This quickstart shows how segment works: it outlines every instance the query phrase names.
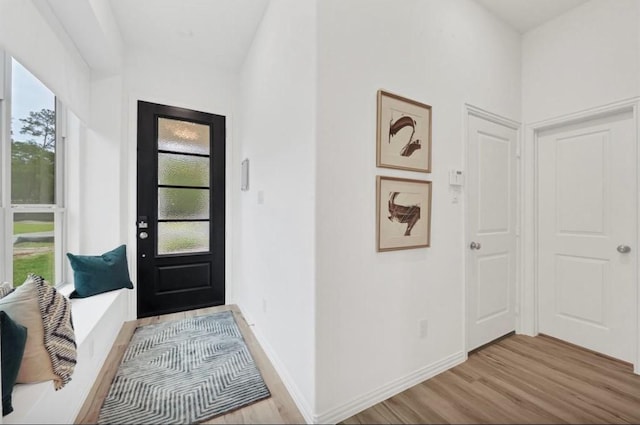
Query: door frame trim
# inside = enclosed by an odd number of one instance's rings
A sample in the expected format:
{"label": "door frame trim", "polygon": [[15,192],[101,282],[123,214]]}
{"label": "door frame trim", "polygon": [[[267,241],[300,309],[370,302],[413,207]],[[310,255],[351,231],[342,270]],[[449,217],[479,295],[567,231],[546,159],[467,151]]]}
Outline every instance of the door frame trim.
{"label": "door frame trim", "polygon": [[[520,219],[523,224],[521,241],[522,245],[523,272],[521,283],[521,312],[518,322],[517,333],[533,336],[539,335],[538,301],[538,251],[539,243],[538,208],[539,204],[538,195],[538,135],[543,131],[562,126],[582,123],[594,119],[631,111],[633,115],[636,143],[640,142],[640,96],[619,101],[531,123],[525,125],[522,159],[523,179],[522,215]],[[636,297],[635,314],[635,351],[634,373],[640,374],[640,286],[638,280],[640,273],[640,195],[636,200],[636,238],[634,250],[636,265],[634,280]],[[636,194],[640,186],[640,148],[636,148]]]}
{"label": "door frame trim", "polygon": [[[515,308],[516,318],[516,332],[518,328],[519,296],[520,289],[522,261],[521,254],[520,226],[521,197],[521,170],[520,161],[522,126],[519,122],[465,102],[463,110],[464,117],[463,132],[463,156],[464,160],[463,169],[468,177],[469,163],[469,118],[473,116],[507,127],[516,131],[516,153],[515,157],[516,175],[516,195],[514,200],[516,211],[515,235],[516,239],[516,270],[515,274],[516,278],[515,286],[516,294]],[[469,351],[468,337],[469,330],[468,323],[469,317],[468,310],[470,284],[469,279],[469,272],[471,256],[467,248],[471,240],[469,233],[470,225],[470,220],[468,208],[469,202],[469,194],[465,184],[463,191],[464,238],[463,242],[464,274],[463,307],[464,315],[462,335],[465,359]]]}

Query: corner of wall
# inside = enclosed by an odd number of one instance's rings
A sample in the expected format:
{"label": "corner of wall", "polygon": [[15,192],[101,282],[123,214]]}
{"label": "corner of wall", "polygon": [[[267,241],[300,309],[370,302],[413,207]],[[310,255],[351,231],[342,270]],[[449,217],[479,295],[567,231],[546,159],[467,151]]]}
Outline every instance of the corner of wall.
{"label": "corner of wall", "polygon": [[[233,198],[233,298],[245,314],[252,318],[255,333],[307,421],[313,421],[315,394],[315,171],[314,153],[316,140],[315,121],[316,71],[314,54],[316,50],[315,25],[316,2],[301,2],[297,0],[271,0],[268,5],[241,70],[237,100],[234,105],[236,116],[234,123],[233,174],[237,178]],[[240,193],[238,186],[240,161],[246,158],[250,159],[250,188]]]}
{"label": "corner of wall", "polygon": [[241,304],[237,305],[245,318],[252,332],[258,341],[261,347],[276,371],[300,412],[308,424],[323,423],[327,422],[317,422],[318,416],[312,411],[311,404],[304,395],[289,372],[285,364],[271,345],[268,339],[264,334],[259,326],[255,324],[251,314],[248,309],[243,308]]}

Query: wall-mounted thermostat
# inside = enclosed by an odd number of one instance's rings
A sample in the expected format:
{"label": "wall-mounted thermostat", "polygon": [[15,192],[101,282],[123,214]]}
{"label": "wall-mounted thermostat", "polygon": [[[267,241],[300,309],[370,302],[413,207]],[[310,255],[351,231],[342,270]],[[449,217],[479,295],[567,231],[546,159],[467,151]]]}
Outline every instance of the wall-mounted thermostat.
{"label": "wall-mounted thermostat", "polygon": [[248,191],[249,189],[249,159],[244,159],[241,164],[241,190],[244,191]]}
{"label": "wall-mounted thermostat", "polygon": [[464,182],[464,175],[462,170],[456,169],[451,169],[449,172],[449,184],[452,186],[463,186]]}

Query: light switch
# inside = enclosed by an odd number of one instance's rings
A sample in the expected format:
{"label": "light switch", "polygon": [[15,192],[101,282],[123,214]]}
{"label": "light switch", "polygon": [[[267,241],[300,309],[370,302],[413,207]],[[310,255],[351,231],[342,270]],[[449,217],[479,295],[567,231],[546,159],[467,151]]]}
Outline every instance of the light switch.
{"label": "light switch", "polygon": [[451,169],[449,172],[449,184],[452,186],[463,186],[464,182],[464,175],[462,170],[456,169]]}

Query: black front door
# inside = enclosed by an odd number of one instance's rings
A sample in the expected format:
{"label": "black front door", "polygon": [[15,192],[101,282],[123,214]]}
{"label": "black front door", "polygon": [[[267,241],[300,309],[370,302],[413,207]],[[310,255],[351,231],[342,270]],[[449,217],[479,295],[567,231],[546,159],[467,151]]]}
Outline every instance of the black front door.
{"label": "black front door", "polygon": [[142,317],[225,304],[225,117],[191,110],[139,101],[138,108],[137,203],[137,297],[138,317]]}

